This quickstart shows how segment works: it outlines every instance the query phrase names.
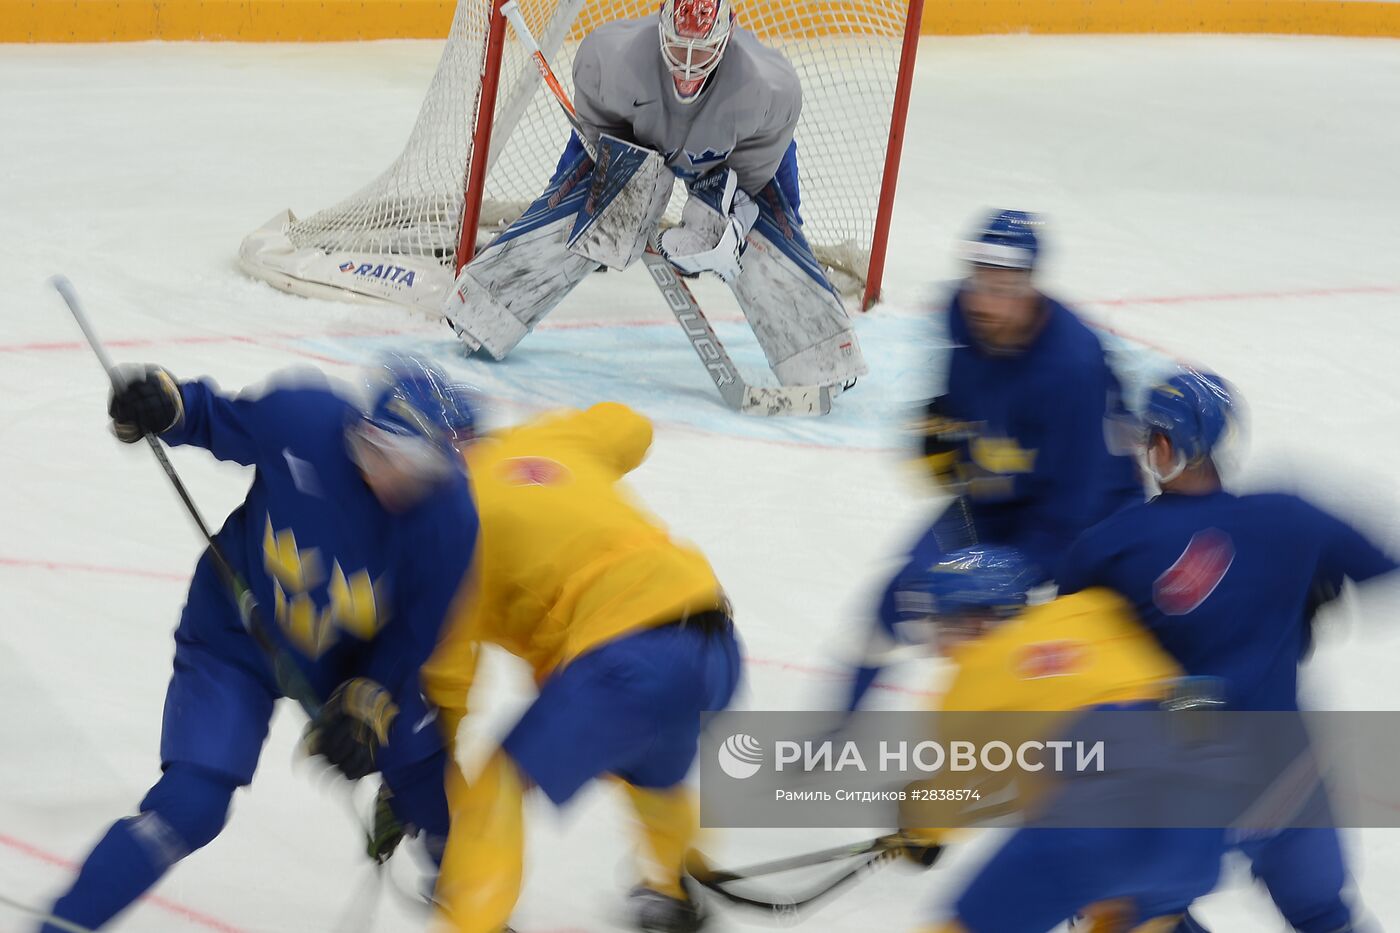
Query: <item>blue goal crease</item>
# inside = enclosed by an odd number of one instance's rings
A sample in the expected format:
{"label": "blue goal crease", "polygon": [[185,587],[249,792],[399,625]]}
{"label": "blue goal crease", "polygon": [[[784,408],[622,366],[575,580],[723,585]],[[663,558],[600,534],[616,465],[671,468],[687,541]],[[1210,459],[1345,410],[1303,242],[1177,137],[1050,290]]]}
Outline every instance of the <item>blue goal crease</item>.
{"label": "blue goal crease", "polygon": [[[408,352],[434,358],[453,376],[478,387],[486,396],[534,408],[585,407],[601,401],[618,401],[632,406],[661,425],[678,425],[725,436],[853,450],[882,450],[906,446],[906,424],[918,405],[941,380],[943,337],[925,315],[877,314],[857,319],[856,330],[871,371],[853,390],[834,401],[832,414],[819,418],[763,418],[741,415],[727,408],[679,327],[620,325],[536,330],[502,362],[462,357],[460,345],[444,328],[444,336],[318,338],[299,341],[298,346],[344,362],[369,364],[386,351]],[[1120,377],[1129,407],[1176,364],[1164,354],[1116,335],[1099,332],[1111,364]],[[718,322],[714,328],[746,379],[757,386],[778,384],[748,326],[741,322]]]}

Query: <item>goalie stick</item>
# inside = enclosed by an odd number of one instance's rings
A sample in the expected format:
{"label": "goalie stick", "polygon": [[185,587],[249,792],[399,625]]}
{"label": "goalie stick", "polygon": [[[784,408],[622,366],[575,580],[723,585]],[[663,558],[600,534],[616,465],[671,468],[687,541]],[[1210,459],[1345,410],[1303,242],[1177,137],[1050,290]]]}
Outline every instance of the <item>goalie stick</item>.
{"label": "goalie stick", "polygon": [[830,388],[825,386],[801,387],[770,387],[752,386],[745,382],[687,285],[677,274],[672,264],[648,245],[642,256],[644,264],[702,362],[726,404],[742,413],[760,415],[824,415],[831,411]]}
{"label": "goalie stick", "polygon": [[[830,386],[751,386],[744,380],[688,287],[668,261],[648,245],[642,257],[647,269],[720,393],[722,400],[731,408],[745,414],[762,416],[783,415],[824,415],[830,412],[832,399]],[[591,159],[595,154],[572,103],[526,24],[516,0],[510,0],[501,7],[501,12],[510,23],[523,47],[533,60],[544,82],[560,106]]]}
{"label": "goalie stick", "polygon": [[[216,568],[237,608],[244,626],[271,663],[277,683],[285,695],[295,700],[313,720],[321,706],[321,701],[305,677],[287,654],[278,648],[269,633],[266,621],[251,590],[220,549],[188,491],[156,436],[147,433],[145,440],[205,541]],[[121,391],[125,383],[87,317],[75,288],[65,276],[55,275],[49,282],[61,296],[109,379],[114,391]]]}

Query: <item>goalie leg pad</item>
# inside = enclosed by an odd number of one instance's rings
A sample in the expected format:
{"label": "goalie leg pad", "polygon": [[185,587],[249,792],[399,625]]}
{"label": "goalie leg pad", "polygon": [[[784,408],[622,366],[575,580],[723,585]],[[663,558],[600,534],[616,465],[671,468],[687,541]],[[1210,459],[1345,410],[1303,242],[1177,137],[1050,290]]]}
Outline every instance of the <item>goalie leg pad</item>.
{"label": "goalie leg pad", "polygon": [[598,263],[568,250],[569,238],[590,190],[593,162],[582,154],[552,180],[548,188],[527,211],[461,270],[442,312],[455,327],[498,360],[503,359]]}
{"label": "goalie leg pad", "polygon": [[619,270],[628,267],[640,256],[666,207],[674,185],[674,176],[666,166],[660,153],[603,134],[600,141],[588,195],[578,213],[567,245],[572,253]]}
{"label": "goalie leg pad", "polygon": [[800,224],[777,185],[771,181],[756,198],[760,216],[749,236],[742,260],[743,271],[732,288],[775,374],[783,385],[844,385],[868,371],[848,314],[803,235]]}

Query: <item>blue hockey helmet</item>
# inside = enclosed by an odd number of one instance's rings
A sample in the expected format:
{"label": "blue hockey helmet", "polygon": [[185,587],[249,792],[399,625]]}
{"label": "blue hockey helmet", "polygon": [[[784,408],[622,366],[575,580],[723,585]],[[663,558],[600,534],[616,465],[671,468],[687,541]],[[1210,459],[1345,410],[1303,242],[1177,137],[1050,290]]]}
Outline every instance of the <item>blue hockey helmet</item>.
{"label": "blue hockey helmet", "polygon": [[451,383],[435,364],[421,357],[393,354],[385,359],[372,389],[375,393],[365,421],[389,434],[407,438],[419,437],[446,452],[462,432],[474,432],[476,420],[473,393],[466,387]]}
{"label": "blue hockey helmet", "polygon": [[1016,548],[990,545],[975,545],[950,552],[921,572],[911,575],[901,590],[899,612],[908,621],[930,616],[945,617],[981,613],[1010,618],[1026,606],[1028,591],[1040,578],[1032,564]]}
{"label": "blue hockey helmet", "polygon": [[1232,389],[1217,374],[1187,369],[1155,387],[1149,392],[1142,418],[1147,442],[1155,435],[1166,436],[1176,454],[1178,465],[1172,474],[1159,480],[1174,478],[1187,466],[1197,464],[1210,457],[1231,426],[1235,404]]}
{"label": "blue hockey helmet", "polygon": [[1040,241],[1036,229],[1043,226],[1043,221],[1035,214],[1023,211],[1005,210],[991,214],[963,244],[962,258],[974,265],[1030,271],[1035,267],[1040,251]]}
{"label": "blue hockey helmet", "polygon": [[371,382],[371,406],[351,428],[348,439],[350,453],[363,470],[371,470],[386,457],[401,470],[427,481],[447,475],[458,461],[455,446],[474,435],[477,421],[474,392],[465,386],[451,383],[437,366],[421,358],[397,354],[387,357]]}

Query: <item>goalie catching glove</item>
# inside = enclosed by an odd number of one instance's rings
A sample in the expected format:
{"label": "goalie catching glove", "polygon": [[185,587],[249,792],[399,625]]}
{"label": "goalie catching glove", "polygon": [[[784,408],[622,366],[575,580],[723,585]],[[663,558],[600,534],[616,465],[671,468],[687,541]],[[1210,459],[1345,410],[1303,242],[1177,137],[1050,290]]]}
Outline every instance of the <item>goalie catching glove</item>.
{"label": "goalie catching glove", "polygon": [[168,371],[160,367],[149,365],[126,365],[118,368],[118,379],[122,387],[114,388],[109,398],[108,412],[112,420],[112,429],[117,438],[125,444],[136,443],[148,434],[161,434],[178,424],[183,416],[183,400],[179,386]]}
{"label": "goalie catching glove", "polygon": [[684,206],[680,225],[659,232],[653,243],[654,248],[683,275],[695,276],[710,271],[731,286],[738,278],[742,269],[740,258],[746,243],[746,237],[758,219],[759,207],[747,193],[738,188],[736,172],[725,169],[701,178],[690,187],[690,195]]}
{"label": "goalie catching glove", "polygon": [[338,687],[308,727],[305,739],[307,753],[321,756],[351,780],[358,780],[377,770],[378,750],[388,743],[389,729],[399,710],[387,691],[375,682],[365,678],[353,678]]}

